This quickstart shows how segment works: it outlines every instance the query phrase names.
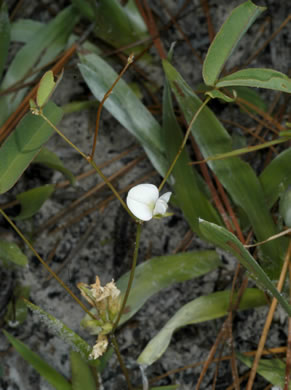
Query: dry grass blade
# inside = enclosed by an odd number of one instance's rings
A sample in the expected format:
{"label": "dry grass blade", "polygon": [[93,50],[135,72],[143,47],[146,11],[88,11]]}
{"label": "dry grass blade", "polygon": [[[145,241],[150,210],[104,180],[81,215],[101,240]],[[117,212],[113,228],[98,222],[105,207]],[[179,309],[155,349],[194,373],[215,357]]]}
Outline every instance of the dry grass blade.
{"label": "dry grass blade", "polygon": [[181,252],[186,251],[186,250],[189,246],[190,245],[193,238],[193,234],[192,230],[188,230],[187,232],[182,239],[173,252],[173,254],[175,254]]}
{"label": "dry grass blade", "polygon": [[174,16],[166,5],[164,1],[165,0],[161,0],[161,3],[163,7],[169,16],[171,20],[171,21],[175,26],[187,44],[195,57],[196,57],[201,64],[203,63],[202,57],[200,55],[194,48],[189,39]]}
{"label": "dry grass blade", "polygon": [[[268,110],[268,115],[270,115],[271,116],[282,94],[282,92],[280,91],[278,92],[277,92],[273,101]],[[255,138],[259,135],[263,128],[263,125],[259,123],[256,129],[253,134],[254,138]],[[252,144],[251,142],[250,145]]]}
{"label": "dry grass blade", "polygon": [[[274,298],[273,299],[269,311],[264,327],[260,340],[257,351],[251,370],[250,376],[247,385],[246,390],[252,390],[254,381],[258,365],[265,343],[268,333],[273,317],[278,301]],[[277,288],[280,293],[283,287],[287,271],[289,267],[289,264],[291,252],[291,240],[289,246],[282,269],[277,287]]]}
{"label": "dry grass blade", "polygon": [[274,31],[271,35],[258,50],[249,57],[242,67],[246,67],[263,51],[268,45],[280,32],[289,22],[291,19],[291,14],[288,15],[288,16],[282,23],[277,30]]}
{"label": "dry grass blade", "polygon": [[[148,30],[153,40],[155,46],[157,50],[160,57],[160,58],[165,59],[167,56],[161,40],[159,35],[159,31],[157,27],[151,10],[146,0],[135,0],[137,6],[144,20],[144,21],[148,28]],[[143,1],[143,5],[142,6],[142,1]]]}
{"label": "dry grass blade", "polygon": [[[240,108],[244,111],[253,119],[264,127],[265,127],[278,136],[279,132],[285,130],[283,126],[270,115],[267,113],[263,111],[253,104],[241,98],[236,98],[235,102],[237,103]],[[263,118],[264,118],[265,122],[261,120],[256,116],[252,114],[249,110],[246,110],[244,106],[247,106],[253,110]],[[269,122],[277,128],[277,130],[270,126],[269,126],[268,122]]]}
{"label": "dry grass blade", "polygon": [[[151,379],[148,383],[152,384],[171,375],[173,375],[189,369],[191,368],[195,368],[201,366],[205,364],[205,360],[201,362],[193,363],[182,367],[171,370],[161,375]],[[286,353],[287,349],[286,347],[275,347],[277,348],[272,348],[267,350],[263,350],[262,355],[270,355],[270,354],[274,355],[279,354]],[[214,359],[212,363],[215,363],[219,361],[217,360],[223,361],[232,359],[230,354],[219,359],[218,358]],[[257,351],[247,351],[249,352],[244,352],[243,355],[248,356],[255,356],[255,355]],[[243,380],[249,376],[249,372],[243,376],[242,379]],[[225,390],[232,389],[233,389],[233,384],[228,388]]]}
{"label": "dry grass blade", "polygon": [[247,248],[254,247],[261,245],[265,243],[281,237],[291,233],[291,228],[288,229],[283,231],[275,235],[268,238],[268,239],[261,242],[255,243],[257,244],[243,245]]}
{"label": "dry grass blade", "polygon": [[202,8],[206,17],[208,29],[208,34],[210,42],[212,42],[215,36],[215,32],[213,24],[211,18],[209,8],[208,0],[200,0],[200,2],[202,6]]}

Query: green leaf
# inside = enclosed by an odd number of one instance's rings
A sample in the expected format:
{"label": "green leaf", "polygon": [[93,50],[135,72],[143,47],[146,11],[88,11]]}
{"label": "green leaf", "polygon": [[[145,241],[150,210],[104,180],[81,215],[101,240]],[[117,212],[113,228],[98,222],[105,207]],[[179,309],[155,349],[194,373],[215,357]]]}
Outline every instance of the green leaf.
{"label": "green leaf", "polygon": [[291,154],[291,150],[290,148],[277,155],[263,171],[260,176],[260,181],[262,185],[264,192],[266,201],[269,208],[271,208],[279,197],[281,193],[291,185],[291,172],[290,168]]}
{"label": "green leaf", "polygon": [[71,171],[69,169],[65,168],[60,158],[53,152],[44,147],[43,147],[37,155],[32,162],[33,163],[43,164],[44,165],[50,168],[58,171],[64,174],[70,182],[72,186],[73,185],[75,184],[75,178]]}
{"label": "green leaf", "polygon": [[8,325],[14,326],[12,327],[18,326],[23,323],[26,319],[27,315],[27,307],[23,300],[23,298],[29,299],[30,287],[28,286],[17,285],[13,291],[13,295],[12,299],[8,303],[4,319]]}
{"label": "green leaf", "polygon": [[290,228],[291,226],[291,187],[289,187],[282,195],[280,202],[280,214],[282,217],[284,221],[286,226]]}
{"label": "green leaf", "polygon": [[206,84],[214,86],[225,63],[238,44],[240,40],[248,29],[253,23],[255,20],[266,8],[257,6],[250,1],[246,1],[246,2],[235,8],[224,23],[216,35],[209,48],[203,66],[203,79]]}
{"label": "green leaf", "polygon": [[26,300],[25,301],[26,305],[36,314],[39,316],[39,320],[49,327],[59,337],[68,344],[76,351],[80,353],[85,360],[89,360],[89,354],[91,353],[92,347],[84,340],[77,334],[74,332],[62,322],[56,318],[39,307]]}
{"label": "green leaf", "polygon": [[[148,343],[146,347],[136,361],[140,364],[151,365],[162,356],[170,343],[174,331],[181,327],[192,324],[194,324],[219,318],[228,314],[231,296],[231,290],[226,290],[221,292],[217,292],[197,298],[181,307],[176,313],[164,326],[154,338]],[[249,288],[245,290],[239,305],[239,310],[244,310],[257,307],[267,303],[263,292],[257,289]],[[233,298],[236,299],[236,293]]]}
{"label": "green leaf", "polygon": [[29,219],[39,211],[45,201],[51,196],[55,189],[55,186],[51,184],[48,184],[43,186],[32,189],[24,192],[17,195],[16,198],[21,204],[21,213],[12,219],[18,220],[22,220]]}
{"label": "green leaf", "polygon": [[71,367],[72,373],[72,390],[96,390],[96,384],[92,373],[90,368],[86,362],[78,352],[72,351],[70,354]]}
{"label": "green leaf", "polygon": [[[24,77],[26,82],[34,80],[37,76],[37,74],[27,78],[25,78],[31,72],[34,67],[40,68],[51,61],[63,50],[72,31],[75,25],[79,21],[79,16],[73,8],[70,6],[61,11],[52,21],[40,28],[37,34],[34,34],[27,44],[20,49],[11,63],[1,86],[2,90],[10,87],[16,83],[22,81]],[[28,89],[24,88],[16,92],[0,97],[0,109],[2,121],[0,126],[17,107],[22,100]]]}
{"label": "green leaf", "polygon": [[[278,386],[283,389],[285,384],[285,373],[286,365],[282,360],[278,359],[261,359],[258,365],[257,372],[268,381],[272,384]],[[236,356],[246,365],[251,369],[253,362],[253,358],[247,357],[240,353],[236,352]],[[291,382],[287,388],[291,389]]]}
{"label": "green leaf", "polygon": [[[164,288],[171,286],[172,284],[188,280],[205,274],[215,269],[221,264],[218,255],[215,251],[210,251],[206,250],[204,251],[188,252],[158,257],[155,257],[139,265],[136,269],[132,287],[126,306],[125,313],[121,318],[119,325],[123,324],[137,312],[150,297]],[[128,284],[129,271],[119,279],[116,284],[124,295]],[[85,327],[90,328],[90,333],[97,334],[99,331],[89,317],[86,315],[82,322]]]}
{"label": "green leaf", "polygon": [[276,298],[288,315],[291,316],[291,308],[284,296],[280,294],[261,266],[257,262],[234,235],[224,228],[222,227],[206,221],[200,220],[200,229],[206,239],[234,255],[239,261],[250,273],[255,282],[269,293],[272,297]]}
{"label": "green leaf", "polygon": [[[156,169],[163,177],[169,167],[165,157],[165,151],[161,136],[161,129],[158,123],[147,109],[136,96],[130,87],[121,79],[114,88],[113,92],[105,102],[104,106],[140,143],[144,148],[149,158]],[[78,65],[83,77],[96,99],[101,101],[106,93],[110,88],[117,77],[117,73],[102,59],[98,55],[94,54],[83,55],[79,54],[80,59],[82,63]]]}
{"label": "green leaf", "polygon": [[[199,234],[198,219],[200,216],[207,220],[211,220],[212,222],[221,223],[219,216],[201,189],[200,186],[198,175],[194,169],[189,165],[190,159],[185,148],[184,148],[172,172],[174,179],[172,186],[175,197],[193,231]],[[168,165],[170,166],[176,155],[179,149],[183,139],[182,133],[174,113],[169,86],[167,81],[166,81],[163,100],[163,134],[168,160]]]}
{"label": "green leaf", "polygon": [[212,161],[224,159],[249,153],[266,148],[268,148],[271,146],[277,145],[281,143],[288,142],[289,140],[290,139],[284,137],[282,138],[278,138],[274,140],[261,143],[257,145],[252,146],[248,146],[238,149],[233,150],[230,152],[223,153],[208,157],[205,161]]}
{"label": "green leaf", "polygon": [[26,266],[28,262],[28,260],[27,256],[23,254],[23,252],[19,249],[18,245],[12,242],[4,241],[5,240],[0,240],[0,260],[2,260],[6,263],[12,262],[13,263],[19,266]]}
{"label": "green leaf", "polygon": [[[96,24],[95,33],[97,37],[117,48],[130,45],[131,43],[135,43],[148,37],[147,28],[137,8],[134,0],[127,1],[125,5],[122,5],[119,0],[100,0],[96,6],[92,1],[77,0],[72,0],[72,3],[80,10],[81,14]],[[133,52],[136,54],[142,51],[146,47],[143,45],[133,45],[135,46],[124,50],[129,54]]]}
{"label": "green leaf", "polygon": [[9,341],[21,356],[44,378],[57,390],[72,390],[70,383],[59,373],[42,359],[38,355],[32,351],[23,343],[4,330],[3,332]]}
{"label": "green leaf", "polygon": [[44,24],[41,22],[35,20],[29,19],[17,19],[16,21],[11,24],[11,39],[12,43],[14,41],[18,42],[27,43],[32,39],[34,35],[39,33],[40,29]]}
{"label": "green leaf", "polygon": [[[50,138],[54,131],[41,117],[28,113],[20,122],[12,134],[7,139],[0,149],[0,194],[9,190],[16,182],[30,163],[35,157],[44,143]],[[45,107],[43,111],[45,116],[55,125],[62,118],[62,110],[50,101]]]}
{"label": "green leaf", "polygon": [[53,92],[55,88],[55,84],[53,72],[50,70],[45,73],[41,79],[39,85],[37,92],[36,99],[37,104],[39,108],[42,108],[44,104],[46,104]]}
{"label": "green leaf", "polygon": [[215,98],[217,98],[224,101],[229,103],[234,101],[236,99],[231,97],[227,95],[226,95],[220,91],[216,89],[213,90],[211,90],[204,93],[214,99]]}
{"label": "green leaf", "polygon": [[[262,241],[277,233],[277,230],[267,206],[264,200],[264,193],[259,181],[250,165],[238,158],[238,156],[223,160],[209,161],[208,164],[219,180],[225,188],[235,204],[242,208],[247,215],[251,223],[258,241]],[[192,128],[192,133],[197,143],[204,158],[218,154],[227,153],[232,151],[232,139],[225,129],[208,107],[205,107],[198,116]],[[190,122],[194,114],[202,104],[200,100],[182,78],[178,72],[166,61],[163,62],[166,75],[171,84],[171,87],[175,95],[188,123]],[[284,254],[285,240],[274,240],[263,246],[263,255],[264,263],[270,266],[270,272],[274,272],[277,276],[280,271],[280,267]]]}
{"label": "green leaf", "polygon": [[271,69],[259,68],[250,68],[248,69],[244,69],[231,74],[219,80],[216,85],[217,88],[233,86],[242,86],[263,88],[270,89],[291,93],[291,79],[283,73]]}
{"label": "green leaf", "polygon": [[10,42],[10,24],[9,17],[6,4],[4,1],[1,1],[0,6],[0,54],[1,52],[0,59],[0,79],[1,79],[6,60],[8,54],[8,50]]}
{"label": "green leaf", "polygon": [[97,109],[99,105],[99,102],[96,100],[91,100],[87,101],[74,101],[66,104],[62,106],[62,109],[64,113],[64,115],[69,114],[75,112],[81,111],[87,109],[93,108]]}

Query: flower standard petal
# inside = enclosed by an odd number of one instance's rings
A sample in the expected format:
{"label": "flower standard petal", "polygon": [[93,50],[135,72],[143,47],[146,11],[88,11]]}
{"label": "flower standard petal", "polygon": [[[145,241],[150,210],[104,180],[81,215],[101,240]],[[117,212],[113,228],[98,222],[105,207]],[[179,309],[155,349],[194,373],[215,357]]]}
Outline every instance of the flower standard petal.
{"label": "flower standard petal", "polygon": [[141,184],[134,187],[129,191],[126,199],[127,205],[131,212],[138,218],[145,221],[151,220],[153,216],[153,212],[156,202],[159,197],[159,192],[157,187],[151,184]]}

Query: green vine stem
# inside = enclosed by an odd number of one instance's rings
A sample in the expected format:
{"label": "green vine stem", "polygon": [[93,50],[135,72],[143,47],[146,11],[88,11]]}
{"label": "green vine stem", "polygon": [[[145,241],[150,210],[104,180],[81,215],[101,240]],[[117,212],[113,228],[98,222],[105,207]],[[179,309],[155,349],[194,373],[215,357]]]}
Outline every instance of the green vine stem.
{"label": "green vine stem", "polygon": [[121,368],[127,383],[128,387],[129,390],[133,390],[133,388],[130,381],[129,373],[125,365],[119,349],[118,344],[116,338],[114,334],[113,333],[110,337],[110,339],[114,348],[114,350],[116,354]]}
{"label": "green vine stem", "polygon": [[32,245],[18,228],[4,211],[0,208],[0,212],[2,215],[12,227],[15,231],[26,244],[34,254],[40,262],[46,269],[55,279],[71,296],[81,307],[89,316],[95,320],[96,320],[96,318],[88,309],[71,290],[48,265],[38,253],[34,248]]}
{"label": "green vine stem", "polygon": [[101,112],[103,106],[106,100],[110,95],[118,82],[122,77],[134,59],[134,55],[132,53],[128,58],[126,65],[124,67],[110,88],[105,94],[99,105],[97,112],[96,123],[93,144],[91,154],[89,157],[89,160],[93,160],[95,152],[97,140],[98,135]]}
{"label": "green vine stem", "polygon": [[184,138],[176,155],[164,178],[161,183],[159,187],[159,192],[161,191],[172,171],[179,157],[185,146],[190,133],[192,127],[198,116],[202,110],[207,104],[211,98],[212,97],[208,96],[196,112],[190,122],[186,132]]}
{"label": "green vine stem", "polygon": [[132,263],[129,279],[127,287],[121,307],[116,320],[113,326],[112,332],[114,332],[118,325],[121,317],[124,311],[129,295],[132,285],[134,277],[136,267],[139,248],[141,232],[142,224],[141,222],[137,223],[137,228],[135,245]]}

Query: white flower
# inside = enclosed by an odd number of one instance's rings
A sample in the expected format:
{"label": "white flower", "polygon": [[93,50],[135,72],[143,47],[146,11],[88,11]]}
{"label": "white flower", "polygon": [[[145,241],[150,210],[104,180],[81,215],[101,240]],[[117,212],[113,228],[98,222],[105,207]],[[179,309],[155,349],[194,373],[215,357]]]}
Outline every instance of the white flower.
{"label": "white flower", "polygon": [[150,184],[140,184],[130,189],[128,193],[126,201],[128,207],[133,214],[139,219],[144,221],[148,221],[156,215],[164,215],[168,207],[168,203],[172,193],[168,192],[159,197],[159,192],[158,188],[154,185]]}

